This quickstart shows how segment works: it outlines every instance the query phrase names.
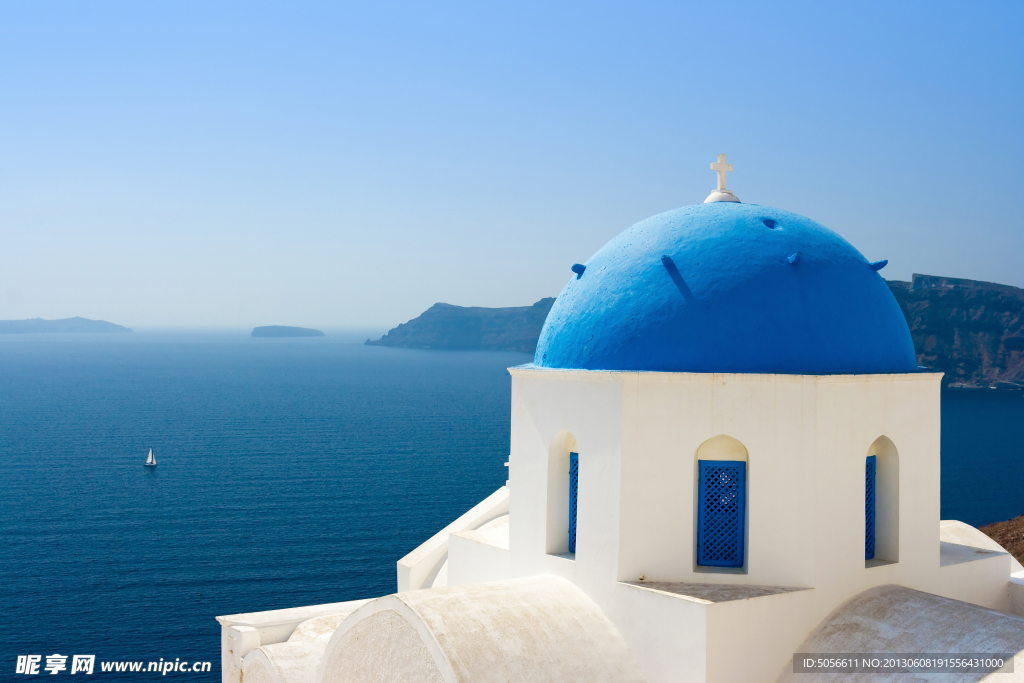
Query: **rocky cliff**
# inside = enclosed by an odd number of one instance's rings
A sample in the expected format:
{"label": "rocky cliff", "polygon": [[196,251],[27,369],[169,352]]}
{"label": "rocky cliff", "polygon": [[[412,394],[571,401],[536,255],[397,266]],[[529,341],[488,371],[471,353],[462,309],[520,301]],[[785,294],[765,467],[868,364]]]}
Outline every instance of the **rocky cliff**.
{"label": "rocky cliff", "polygon": [[430,349],[469,350],[500,350],[533,353],[544,321],[555,299],[545,297],[531,306],[502,308],[464,307],[438,302],[418,317],[391,330],[381,338],[375,341],[367,340],[366,345]]}
{"label": "rocky cliff", "polygon": [[944,381],[949,387],[983,387],[1024,389],[1024,290],[1010,286],[971,280],[914,274],[911,281],[888,281],[889,285],[901,308],[911,329],[919,364],[946,373]]}
{"label": "rocky cliff", "polygon": [[1020,562],[1024,563],[1024,516],[1020,516],[1010,520],[989,524],[977,528],[997,542]]}

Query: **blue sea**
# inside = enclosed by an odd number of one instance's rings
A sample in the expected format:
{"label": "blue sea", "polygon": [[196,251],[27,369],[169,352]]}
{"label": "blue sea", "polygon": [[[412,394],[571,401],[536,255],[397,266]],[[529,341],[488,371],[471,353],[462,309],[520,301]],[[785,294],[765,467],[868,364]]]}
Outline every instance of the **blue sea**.
{"label": "blue sea", "polygon": [[[171,674],[195,680],[220,680],[218,615],[363,598],[395,592],[395,561],[505,483],[509,440],[510,378],[505,368],[530,361],[523,353],[435,352],[368,347],[331,338],[253,339],[243,335],[164,335],[136,333],[125,335],[0,337],[0,624],[0,674],[13,675],[18,654],[97,654],[97,660],[212,660],[212,674]],[[142,467],[149,447],[156,451],[157,468]]]}
{"label": "blue sea", "polygon": [[[0,336],[0,634],[0,674],[12,678],[17,654],[96,654],[98,660],[211,660],[211,674],[168,674],[195,680],[219,681],[219,627],[213,616],[363,598],[395,591],[395,561],[504,483],[509,439],[510,379],[505,369],[531,360],[521,353],[435,352],[361,346],[349,338],[253,339],[241,334],[139,332],[128,335]],[[942,515],[978,525],[1024,514],[1024,395],[1009,392],[962,391],[943,394]],[[141,466],[151,446],[160,464],[154,469]]]}

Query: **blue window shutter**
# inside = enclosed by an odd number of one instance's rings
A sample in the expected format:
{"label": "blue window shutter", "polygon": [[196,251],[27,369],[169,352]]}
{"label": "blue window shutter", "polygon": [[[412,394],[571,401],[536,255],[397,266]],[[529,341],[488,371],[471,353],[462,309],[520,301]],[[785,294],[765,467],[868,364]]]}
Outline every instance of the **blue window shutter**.
{"label": "blue window shutter", "polygon": [[570,553],[576,553],[577,510],[578,476],[579,469],[577,453],[570,453],[569,480],[569,514],[568,549]]}
{"label": "blue window shutter", "polygon": [[873,559],[875,555],[875,524],[876,502],[876,456],[868,456],[866,460],[865,499],[865,560]]}
{"label": "blue window shutter", "polygon": [[699,468],[697,547],[697,564],[701,566],[740,567],[744,566],[745,520],[745,481],[746,461],[708,461],[700,460]]}

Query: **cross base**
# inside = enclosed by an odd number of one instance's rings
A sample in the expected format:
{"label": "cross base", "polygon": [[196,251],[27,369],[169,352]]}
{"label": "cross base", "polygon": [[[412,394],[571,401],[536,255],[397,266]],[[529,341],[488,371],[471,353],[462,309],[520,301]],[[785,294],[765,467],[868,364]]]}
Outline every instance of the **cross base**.
{"label": "cross base", "polygon": [[724,202],[733,202],[740,203],[740,200],[731,191],[725,190],[723,191],[715,190],[705,199],[703,203]]}

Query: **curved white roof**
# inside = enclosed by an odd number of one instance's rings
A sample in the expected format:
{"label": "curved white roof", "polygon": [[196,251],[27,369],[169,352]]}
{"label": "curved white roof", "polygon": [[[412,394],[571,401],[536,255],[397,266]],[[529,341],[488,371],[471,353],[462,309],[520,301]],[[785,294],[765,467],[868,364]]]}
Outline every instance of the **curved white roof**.
{"label": "curved white roof", "polygon": [[584,593],[563,578],[540,576],[524,579],[447,587],[401,593],[374,600],[356,611],[338,628],[328,645],[318,671],[317,683],[352,683],[370,681],[428,681],[493,683],[557,681],[563,683],[639,682],[646,680],[628,647],[602,611]]}
{"label": "curved white roof", "polygon": [[[1014,674],[998,674],[992,681],[1024,681],[1024,618],[991,610],[975,605],[895,585],[886,585],[867,590],[843,604],[822,621],[796,650],[801,653],[924,653],[941,654],[1014,652]],[[794,674],[789,663],[777,683],[811,683],[819,681],[891,680],[884,676],[864,674],[812,673]],[[935,680],[986,681],[987,673],[955,675],[936,675]],[[904,674],[891,674],[892,680],[924,680]]]}

